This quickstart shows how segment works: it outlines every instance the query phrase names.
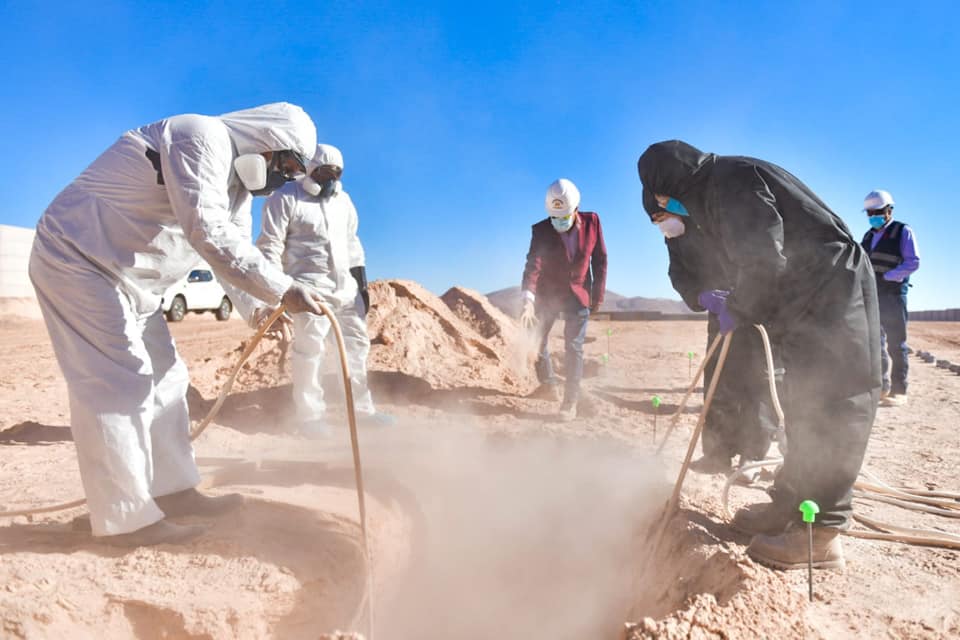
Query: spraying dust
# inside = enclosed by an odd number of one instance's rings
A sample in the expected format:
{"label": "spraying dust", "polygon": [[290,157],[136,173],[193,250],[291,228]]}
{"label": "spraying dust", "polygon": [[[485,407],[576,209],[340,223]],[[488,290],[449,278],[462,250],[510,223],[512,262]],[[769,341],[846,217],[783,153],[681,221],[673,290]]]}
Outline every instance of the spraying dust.
{"label": "spraying dust", "polygon": [[[377,532],[390,524],[374,521],[374,564],[383,593],[377,593],[377,636],[389,638],[527,638],[537,636],[556,638],[616,638],[631,608],[635,568],[650,515],[663,503],[667,489],[662,471],[652,459],[633,453],[618,443],[588,439],[559,439],[548,436],[520,438],[496,432],[487,434],[453,428],[443,430],[407,428],[366,436],[364,454],[373,498],[381,503],[400,502],[410,521],[410,539],[387,539]],[[346,466],[346,450],[325,447],[319,453],[331,467]],[[395,571],[400,557],[406,557],[402,571]]]}

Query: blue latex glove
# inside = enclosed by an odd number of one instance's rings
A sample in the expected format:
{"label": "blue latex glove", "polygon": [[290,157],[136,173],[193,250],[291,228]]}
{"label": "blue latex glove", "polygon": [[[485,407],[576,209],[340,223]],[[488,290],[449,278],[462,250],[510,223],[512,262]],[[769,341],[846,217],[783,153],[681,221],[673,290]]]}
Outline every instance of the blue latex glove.
{"label": "blue latex glove", "polygon": [[723,290],[711,290],[702,292],[698,296],[698,303],[709,312],[719,315],[726,306],[726,299],[730,292]]}

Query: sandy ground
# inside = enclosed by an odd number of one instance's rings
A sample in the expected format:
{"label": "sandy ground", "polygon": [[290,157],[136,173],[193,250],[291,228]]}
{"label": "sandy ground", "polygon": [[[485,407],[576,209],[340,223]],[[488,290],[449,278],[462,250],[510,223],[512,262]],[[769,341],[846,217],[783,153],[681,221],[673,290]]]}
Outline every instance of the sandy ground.
{"label": "sandy ground", "polygon": [[[816,573],[816,602],[807,604],[805,572],[782,574],[757,565],[744,556],[747,539],[727,528],[720,504],[721,479],[689,475],[680,517],[671,522],[664,542],[651,554],[651,528],[672,482],[701,403],[697,395],[661,459],[652,456],[655,423],[660,437],[689,380],[687,351],[703,355],[706,329],[700,322],[592,323],[588,331],[586,387],[596,399],[593,415],[565,425],[552,420],[554,405],[479,379],[446,388],[384,370],[370,374],[380,408],[400,418],[395,428],[360,432],[366,470],[376,638],[609,638],[628,637],[707,638],[792,637],[829,638],[945,638],[960,635],[960,564],[957,552],[846,538],[847,571]],[[248,497],[245,508],[219,520],[194,544],[125,550],[108,547],[72,530],[69,521],[83,510],[0,521],[0,638],[318,638],[339,630],[365,632],[367,568],[360,539],[346,427],[341,424],[329,442],[305,441],[286,427],[289,388],[278,371],[252,371],[195,448],[209,491],[240,491]],[[20,508],[80,497],[65,389],[41,321],[8,314],[0,322],[0,509]],[[910,406],[880,410],[866,465],[892,484],[960,490],[960,377],[912,359]],[[222,324],[205,314],[172,326],[198,392],[193,404],[199,413],[210,404],[249,329],[236,319]],[[911,345],[960,362],[960,327],[954,323],[911,323]],[[957,522],[865,502],[857,508],[891,522],[960,532]],[[758,490],[736,489],[734,505],[764,499]],[[255,358],[267,370],[271,358],[266,344]],[[664,399],[658,415],[649,402],[654,393]],[[464,348],[487,349],[475,340]]]}

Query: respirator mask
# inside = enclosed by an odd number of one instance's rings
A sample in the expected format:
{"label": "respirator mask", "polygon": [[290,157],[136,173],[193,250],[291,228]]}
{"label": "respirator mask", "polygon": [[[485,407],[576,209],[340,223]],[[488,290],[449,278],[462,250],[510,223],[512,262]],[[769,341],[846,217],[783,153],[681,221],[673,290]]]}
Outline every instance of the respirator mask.
{"label": "respirator mask", "polygon": [[234,160],[234,169],[246,189],[254,196],[267,196],[285,183],[295,179],[298,171],[292,171],[283,166],[286,160],[291,159],[295,161],[300,172],[304,171],[304,162],[297,154],[291,151],[274,151],[270,163],[259,153],[242,154]]}

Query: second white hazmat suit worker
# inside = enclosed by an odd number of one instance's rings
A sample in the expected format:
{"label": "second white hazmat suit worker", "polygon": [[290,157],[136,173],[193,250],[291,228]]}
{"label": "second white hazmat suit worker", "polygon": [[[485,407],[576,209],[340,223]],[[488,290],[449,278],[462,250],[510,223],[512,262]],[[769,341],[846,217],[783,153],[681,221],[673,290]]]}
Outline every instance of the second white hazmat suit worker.
{"label": "second white hazmat suit worker", "polygon": [[[344,338],[356,411],[362,422],[392,424],[392,417],[376,412],[367,381],[366,361],[370,347],[365,318],[369,305],[365,269],[365,254],[357,233],[358,219],[356,208],[340,181],[343,169],[342,153],[335,147],[321,143],[308,167],[308,176],[303,180],[286,185],[267,200],[262,211],[262,231],[256,243],[266,257],[295,279],[320,295],[336,317]],[[326,317],[296,312],[293,316],[294,334],[290,357],[293,394],[298,430],[309,436],[325,436],[331,428],[325,418],[326,405],[322,386],[325,340],[330,330],[330,322]],[[254,316],[259,320],[265,318],[271,309],[263,306]]]}
{"label": "second white hazmat suit worker", "polygon": [[187,402],[188,375],[161,313],[161,295],[171,285],[186,275],[202,257],[229,289],[238,308],[251,306],[252,297],[301,310],[317,307],[310,294],[262,256],[250,240],[252,193],[263,194],[304,170],[317,141],[314,123],[298,106],[278,103],[216,116],[176,115],[125,133],[55,198],[39,220],[30,261],[30,275],[69,392],[71,423],[93,536],[111,536],[110,542],[134,545],[182,541],[202,533],[202,528],[171,523],[164,516],[213,515],[240,504],[239,496],[208,497],[194,490],[200,480],[190,440]]}

